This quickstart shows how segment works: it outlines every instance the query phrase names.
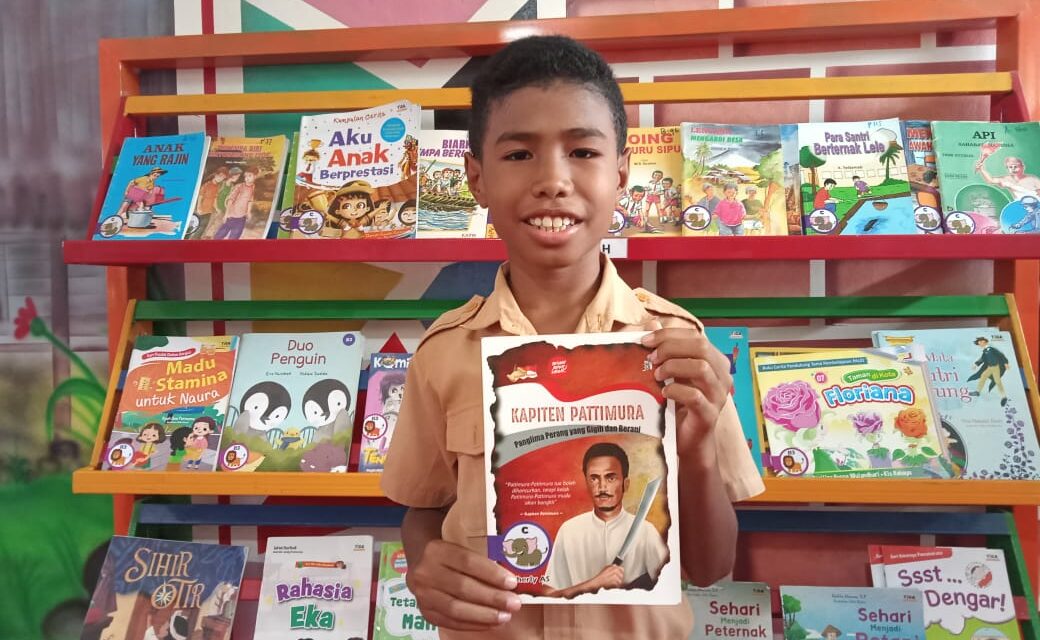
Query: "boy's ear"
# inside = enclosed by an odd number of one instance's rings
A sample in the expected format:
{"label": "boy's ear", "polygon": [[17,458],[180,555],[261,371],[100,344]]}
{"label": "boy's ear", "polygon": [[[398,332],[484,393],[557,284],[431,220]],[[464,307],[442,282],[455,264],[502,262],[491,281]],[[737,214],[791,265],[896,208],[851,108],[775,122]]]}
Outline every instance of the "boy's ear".
{"label": "boy's ear", "polygon": [[618,156],[618,181],[617,196],[620,197],[626,190],[630,173],[630,163],[631,149],[626,147],[622,153]]}
{"label": "boy's ear", "polygon": [[474,198],[481,207],[487,207],[487,200],[482,178],[483,178],[480,160],[475,157],[472,152],[467,151],[464,157],[465,167],[469,187],[470,191]]}

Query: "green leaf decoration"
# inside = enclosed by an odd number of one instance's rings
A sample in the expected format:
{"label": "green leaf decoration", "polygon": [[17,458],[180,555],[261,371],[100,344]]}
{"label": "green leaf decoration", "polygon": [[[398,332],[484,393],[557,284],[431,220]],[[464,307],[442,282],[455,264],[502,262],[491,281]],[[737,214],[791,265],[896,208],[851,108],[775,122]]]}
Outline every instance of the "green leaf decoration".
{"label": "green leaf decoration", "polygon": [[[45,415],[46,438],[51,441],[54,436],[54,415],[57,404],[66,397],[77,399],[90,399],[99,400],[103,404],[106,393],[105,389],[98,384],[91,381],[79,378],[71,378],[63,381],[55,388],[48,399]],[[94,426],[95,434],[99,425],[101,413],[99,409],[94,420]]]}
{"label": "green leaf decoration", "polygon": [[938,455],[938,452],[927,446],[921,447],[921,452],[927,456],[934,457]]}
{"label": "green leaf decoration", "polygon": [[906,452],[901,449],[896,449],[892,456],[893,460],[900,460],[906,457]]}

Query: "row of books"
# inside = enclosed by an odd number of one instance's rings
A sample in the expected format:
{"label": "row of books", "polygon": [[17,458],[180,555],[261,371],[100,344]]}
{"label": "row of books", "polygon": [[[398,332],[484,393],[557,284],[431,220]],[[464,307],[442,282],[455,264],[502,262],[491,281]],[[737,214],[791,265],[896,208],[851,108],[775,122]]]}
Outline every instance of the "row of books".
{"label": "row of books", "polygon": [[[993,638],[1015,640],[1021,637],[1003,551],[999,549],[870,545],[868,552],[874,588],[846,586],[779,586],[783,637],[789,640],[889,637],[910,639]],[[439,630],[423,618],[406,583],[407,561],[400,542],[382,542],[378,555],[375,605],[370,607],[374,548],[372,536],[343,536],[268,538],[253,638],[260,640],[285,638],[288,632],[313,638],[401,639],[434,640]],[[229,639],[237,608],[247,553],[245,547],[115,536],[112,540],[84,624],[84,634],[104,630],[108,637],[152,637],[192,638],[204,628],[208,638]],[[684,587],[696,623],[689,640],[774,637],[773,603],[769,586],[764,583],[723,582],[707,588]]]}
{"label": "row of books", "polygon": [[[616,202],[608,237],[814,234],[1040,233],[1040,178],[1028,172],[1040,165],[1040,123],[935,122],[891,118],[873,121],[768,125],[738,125],[683,122],[680,126],[629,129],[631,172],[628,187]],[[463,159],[469,147],[465,130],[419,130],[419,105],[401,101],[361,111],[304,116],[291,142],[285,137],[211,139],[202,133],[125,139],[98,219],[94,239],[253,239],[473,238],[494,237],[494,226],[469,190]]]}

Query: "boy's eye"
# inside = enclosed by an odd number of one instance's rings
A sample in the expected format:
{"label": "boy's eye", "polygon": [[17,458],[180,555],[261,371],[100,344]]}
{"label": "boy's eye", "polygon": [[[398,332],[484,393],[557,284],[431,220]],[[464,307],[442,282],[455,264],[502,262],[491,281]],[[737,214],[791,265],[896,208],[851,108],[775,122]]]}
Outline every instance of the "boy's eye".
{"label": "boy's eye", "polygon": [[572,153],[575,157],[583,159],[593,158],[599,156],[599,152],[593,149],[588,149],[585,148],[581,149],[575,149]]}
{"label": "boy's eye", "polygon": [[507,153],[504,157],[504,159],[509,161],[526,160],[531,158],[530,152],[525,150],[518,150]]}

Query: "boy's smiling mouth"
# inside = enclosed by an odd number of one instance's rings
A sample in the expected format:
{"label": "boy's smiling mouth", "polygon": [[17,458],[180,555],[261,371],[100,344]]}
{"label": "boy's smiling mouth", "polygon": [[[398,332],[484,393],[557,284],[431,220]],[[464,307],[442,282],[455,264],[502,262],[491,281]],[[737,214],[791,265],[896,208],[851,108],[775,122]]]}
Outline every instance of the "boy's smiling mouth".
{"label": "boy's smiling mouth", "polygon": [[579,221],[569,214],[563,213],[557,213],[551,214],[547,213],[544,215],[537,215],[527,219],[525,222],[529,225],[543,231],[552,232],[557,232],[564,231],[577,224]]}

